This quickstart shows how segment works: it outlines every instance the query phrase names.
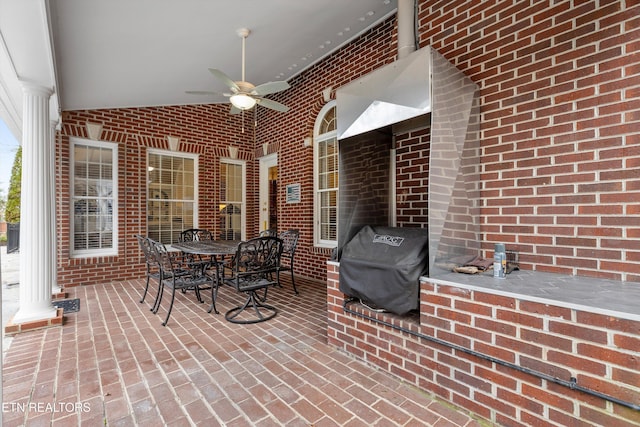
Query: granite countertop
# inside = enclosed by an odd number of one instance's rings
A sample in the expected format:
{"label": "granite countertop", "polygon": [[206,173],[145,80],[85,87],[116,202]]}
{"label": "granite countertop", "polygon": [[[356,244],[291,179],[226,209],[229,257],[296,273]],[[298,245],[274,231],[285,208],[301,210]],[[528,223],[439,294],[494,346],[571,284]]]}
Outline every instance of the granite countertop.
{"label": "granite countertop", "polygon": [[499,295],[512,296],[527,300],[548,304],[553,304],[575,309],[640,321],[640,283],[624,282],[579,276],[570,276],[544,272],[516,270],[507,275],[505,279],[493,278],[493,272],[490,268],[487,272],[476,274],[463,274],[443,270],[435,271],[432,277],[423,278],[433,283],[479,290]]}

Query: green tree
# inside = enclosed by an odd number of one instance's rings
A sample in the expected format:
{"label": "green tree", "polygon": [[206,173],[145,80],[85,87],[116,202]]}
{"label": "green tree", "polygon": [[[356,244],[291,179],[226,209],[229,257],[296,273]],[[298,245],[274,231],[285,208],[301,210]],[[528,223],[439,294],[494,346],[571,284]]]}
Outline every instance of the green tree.
{"label": "green tree", "polygon": [[16,152],[12,169],[5,213],[5,218],[8,223],[20,223],[20,210],[21,188],[21,174],[22,164],[21,165],[22,150],[21,145]]}
{"label": "green tree", "polygon": [[3,222],[5,217],[6,199],[6,197],[4,193],[4,189],[0,189],[0,222]]}

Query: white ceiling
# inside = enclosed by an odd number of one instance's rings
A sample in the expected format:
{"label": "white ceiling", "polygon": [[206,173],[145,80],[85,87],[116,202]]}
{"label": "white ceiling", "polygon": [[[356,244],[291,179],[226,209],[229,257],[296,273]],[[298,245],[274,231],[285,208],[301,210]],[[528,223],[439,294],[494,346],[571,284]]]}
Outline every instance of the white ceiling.
{"label": "white ceiling", "polygon": [[59,122],[59,111],[69,110],[227,102],[225,97],[187,95],[187,90],[225,92],[226,88],[207,70],[216,67],[235,80],[241,80],[242,40],[236,33],[239,28],[252,30],[246,41],[246,80],[256,85],[277,80],[288,80],[396,12],[398,0],[0,0],[0,117],[19,140],[22,126],[23,83],[28,82],[54,89],[49,108],[51,122]]}
{"label": "white ceiling", "polygon": [[241,80],[241,54],[242,40],[235,31],[242,27],[252,30],[246,41],[246,80],[256,85],[270,81],[289,79],[385,18],[395,13],[398,0],[95,0],[50,0],[50,15],[59,101],[63,110],[206,103],[227,101],[225,97],[188,95],[186,90],[228,92],[225,87],[209,73],[208,68],[218,68],[235,80]]}

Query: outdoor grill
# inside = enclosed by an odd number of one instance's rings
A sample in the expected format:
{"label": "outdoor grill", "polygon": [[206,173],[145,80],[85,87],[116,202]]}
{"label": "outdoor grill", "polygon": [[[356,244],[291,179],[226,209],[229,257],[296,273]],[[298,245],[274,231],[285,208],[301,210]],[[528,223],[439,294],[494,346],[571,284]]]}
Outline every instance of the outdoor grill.
{"label": "outdoor grill", "polygon": [[372,226],[366,225],[343,247],[340,263],[340,291],[359,300],[368,305],[402,315],[419,307],[419,278],[426,273],[428,265],[428,234],[427,229]]}

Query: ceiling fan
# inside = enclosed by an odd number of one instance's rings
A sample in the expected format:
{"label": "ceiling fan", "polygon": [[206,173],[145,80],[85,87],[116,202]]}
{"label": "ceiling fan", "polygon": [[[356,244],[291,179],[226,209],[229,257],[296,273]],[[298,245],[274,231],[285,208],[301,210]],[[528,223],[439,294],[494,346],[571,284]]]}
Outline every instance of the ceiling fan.
{"label": "ceiling fan", "polygon": [[[239,81],[234,81],[225,73],[217,69],[209,68],[210,72],[230,89],[232,93],[224,93],[223,95],[228,97],[232,105],[230,112],[232,114],[237,114],[243,111],[248,110],[258,105],[281,112],[286,112],[290,109],[283,104],[273,100],[263,97],[272,94],[288,89],[291,86],[285,81],[280,81],[270,82],[255,86],[251,83],[245,80],[245,43],[246,39],[250,33],[250,30],[245,28],[239,28],[236,33],[242,38],[242,79]],[[186,91],[190,94],[209,95],[218,93],[203,91]]]}

